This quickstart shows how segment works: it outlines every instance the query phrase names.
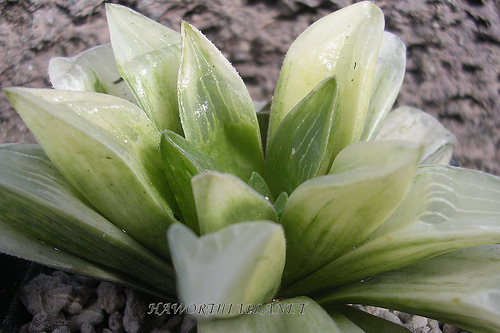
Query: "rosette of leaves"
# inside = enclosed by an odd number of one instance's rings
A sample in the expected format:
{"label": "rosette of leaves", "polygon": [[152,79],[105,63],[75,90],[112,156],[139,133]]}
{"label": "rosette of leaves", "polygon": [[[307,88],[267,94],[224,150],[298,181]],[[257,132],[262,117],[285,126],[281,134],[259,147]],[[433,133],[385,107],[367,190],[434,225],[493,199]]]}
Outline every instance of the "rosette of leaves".
{"label": "rosette of leaves", "polygon": [[[52,58],[48,71],[55,89],[7,88],[5,92],[40,144],[9,144],[0,146],[0,251],[63,270],[124,284],[171,300],[199,306],[233,304],[232,311],[197,312],[199,332],[399,332],[405,329],[360,311],[348,304],[369,304],[427,316],[477,332],[500,331],[500,245],[500,192],[499,177],[447,165],[456,139],[432,117],[418,110],[404,106],[390,112],[403,79],[405,64],[405,47],[400,39],[384,30],[384,15],[372,2],[360,2],[320,19],[299,36],[286,55],[270,110],[256,110],[242,79],[220,52],[195,27],[183,22],[180,34],[122,6],[106,5],[112,45],[99,46],[71,58]],[[290,309],[300,303],[300,311]]]}

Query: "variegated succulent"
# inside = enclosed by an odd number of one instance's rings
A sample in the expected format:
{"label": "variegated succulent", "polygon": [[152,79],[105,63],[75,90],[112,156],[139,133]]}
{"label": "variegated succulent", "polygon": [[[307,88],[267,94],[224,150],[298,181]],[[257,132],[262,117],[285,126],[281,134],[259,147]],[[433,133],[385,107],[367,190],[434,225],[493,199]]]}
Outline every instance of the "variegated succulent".
{"label": "variegated succulent", "polygon": [[299,36],[287,52],[271,106],[257,111],[240,76],[214,45],[195,28],[183,22],[180,34],[120,5],[106,5],[111,44],[93,48],[72,58],[53,58],[48,69],[54,89],[5,88],[5,92],[40,144],[9,144],[0,146],[0,251],[56,268],[111,281],[197,307],[198,332],[399,332],[405,329],[355,309],[348,304],[368,304],[428,316],[477,332],[500,332],[500,245],[500,194],[500,177],[448,165],[456,138],[427,113],[408,107],[391,110],[404,77],[405,47],[399,38],[385,31],[383,13],[372,2],[359,2],[320,19]]}

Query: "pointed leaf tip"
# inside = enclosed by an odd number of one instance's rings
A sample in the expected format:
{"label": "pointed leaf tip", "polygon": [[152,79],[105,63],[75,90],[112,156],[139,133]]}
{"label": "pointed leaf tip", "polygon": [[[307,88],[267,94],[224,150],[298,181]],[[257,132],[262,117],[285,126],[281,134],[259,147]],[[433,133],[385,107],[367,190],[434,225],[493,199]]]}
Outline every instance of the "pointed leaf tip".
{"label": "pointed leaf tip", "polygon": [[229,62],[215,46],[199,31],[184,21],[181,32],[183,41],[181,66],[179,74],[178,93],[181,119],[186,139],[211,157],[226,171],[236,175],[246,181],[250,178],[253,172],[263,174],[264,162],[259,128],[256,113],[250,96],[243,81]]}

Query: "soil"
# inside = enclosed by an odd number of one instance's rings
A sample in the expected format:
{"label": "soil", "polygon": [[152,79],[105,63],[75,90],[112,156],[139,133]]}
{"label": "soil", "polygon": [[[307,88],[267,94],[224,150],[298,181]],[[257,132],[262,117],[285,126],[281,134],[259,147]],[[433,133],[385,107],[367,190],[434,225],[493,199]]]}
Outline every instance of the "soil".
{"label": "soil", "polygon": [[[500,0],[420,0],[386,1],[374,1],[386,14],[386,29],[399,35],[407,46],[407,74],[396,105],[409,105],[425,110],[436,117],[457,136],[458,140],[455,156],[461,166],[481,170],[500,175]],[[236,67],[247,84],[254,100],[270,100],[275,86],[283,57],[291,42],[313,21],[331,12],[354,2],[347,0],[162,0],[125,0],[120,2],[174,29],[179,29],[181,20],[186,20],[200,29],[220,48]],[[48,60],[55,56],[72,56],[83,50],[96,45],[109,42],[103,0],[0,0],[0,86],[50,87],[47,72]],[[0,98],[0,142],[35,142],[33,137],[2,94]]]}

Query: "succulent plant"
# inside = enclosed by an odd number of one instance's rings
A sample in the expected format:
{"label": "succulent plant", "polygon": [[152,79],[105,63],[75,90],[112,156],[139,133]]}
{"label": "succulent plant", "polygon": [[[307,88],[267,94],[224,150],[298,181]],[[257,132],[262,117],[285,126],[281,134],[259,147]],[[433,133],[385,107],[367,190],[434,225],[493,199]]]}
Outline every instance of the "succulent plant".
{"label": "succulent plant", "polygon": [[369,304],[427,316],[477,332],[500,331],[500,201],[500,177],[448,165],[456,138],[427,113],[407,106],[391,110],[403,80],[405,65],[405,47],[399,38],[385,31],[383,13],[372,2],[360,2],[324,17],[305,30],[291,46],[285,58],[271,106],[257,111],[241,77],[215,46],[194,27],[183,22],[180,34],[127,8],[110,4],[106,6],[112,44],[96,47],[71,58],[53,58],[48,69],[54,89],[6,88],[5,93],[35,136],[39,144],[8,144],[0,146],[0,251],[63,270],[119,283],[192,307],[190,313],[198,319],[198,332],[399,332],[405,329],[356,309],[349,304]]}

